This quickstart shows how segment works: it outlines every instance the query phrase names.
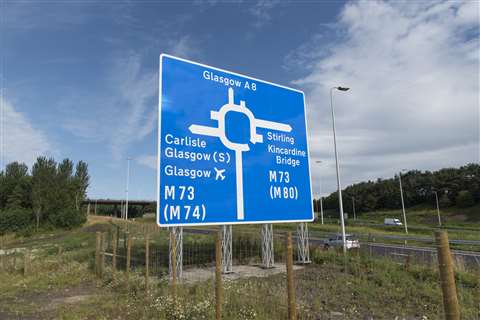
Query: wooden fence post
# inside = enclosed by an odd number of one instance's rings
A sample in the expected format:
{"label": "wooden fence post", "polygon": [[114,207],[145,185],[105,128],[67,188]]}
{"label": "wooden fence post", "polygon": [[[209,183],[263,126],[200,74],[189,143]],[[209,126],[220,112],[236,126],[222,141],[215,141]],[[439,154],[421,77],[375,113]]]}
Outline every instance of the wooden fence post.
{"label": "wooden fence post", "polygon": [[476,294],[477,300],[477,308],[478,312],[477,316],[480,320],[480,270],[478,271],[477,272],[477,290]]}
{"label": "wooden fence post", "polygon": [[100,255],[101,234],[100,232],[96,232],[96,242],[95,261],[95,273],[98,277],[99,273]]}
{"label": "wooden fence post", "polygon": [[24,265],[23,272],[24,276],[27,276],[30,271],[30,254],[29,250],[26,250],[24,253]]}
{"label": "wooden fence post", "polygon": [[16,266],[17,268],[16,264],[17,265],[16,261],[17,257],[17,251],[14,251],[13,254],[13,269],[15,273],[16,271]]}
{"label": "wooden fence post", "polygon": [[129,276],[131,261],[131,246],[132,242],[131,240],[131,236],[129,233],[125,233],[127,234],[127,242],[126,261],[126,273],[125,271],[126,284],[127,290],[129,287]]}
{"label": "wooden fence post", "polygon": [[296,307],[295,288],[293,270],[293,255],[292,236],[291,232],[288,232],[287,237],[287,258],[286,265],[287,275],[288,309],[288,320],[296,320]]}
{"label": "wooden fence post", "polygon": [[145,237],[145,292],[146,296],[148,296],[149,286],[149,234],[147,233]]}
{"label": "wooden fence post", "polygon": [[116,235],[116,239],[113,239],[112,244],[112,280],[115,281],[116,279],[116,266],[117,262],[116,260],[117,256],[118,234]]}
{"label": "wooden fence post", "polygon": [[411,260],[410,254],[407,254],[405,258],[405,270],[408,271],[410,270],[410,258]]}
{"label": "wooden fence post", "polygon": [[216,236],[215,247],[215,262],[216,260],[215,269],[215,287],[216,309],[216,320],[220,320],[221,318],[222,295],[222,286],[221,263],[221,247],[220,232],[217,232]]}
{"label": "wooden fence post", "polygon": [[126,254],[127,248],[127,244],[128,230],[125,229],[124,234],[124,251]]}
{"label": "wooden fence post", "polygon": [[455,282],[455,277],[451,253],[449,247],[448,236],[445,231],[438,230],[435,233],[437,248],[440,279],[441,287],[442,287],[445,316],[446,320],[460,320],[460,313]]}
{"label": "wooden fence post", "polygon": [[116,225],[116,240],[115,238],[116,245],[117,250],[119,247],[119,242],[120,230],[120,226]]}
{"label": "wooden fence post", "polygon": [[6,252],[4,242],[5,244],[4,236],[0,237],[0,251],[2,251],[0,257],[0,270],[5,270],[5,260]]}
{"label": "wooden fence post", "polygon": [[102,279],[104,274],[105,260],[105,244],[106,236],[104,232],[102,234],[101,232],[100,251],[99,272],[100,279],[101,277]]}

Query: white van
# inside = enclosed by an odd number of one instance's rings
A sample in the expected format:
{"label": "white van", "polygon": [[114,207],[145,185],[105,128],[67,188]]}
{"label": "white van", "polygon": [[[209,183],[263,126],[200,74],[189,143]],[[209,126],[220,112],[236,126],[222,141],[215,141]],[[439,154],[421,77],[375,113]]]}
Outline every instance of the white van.
{"label": "white van", "polygon": [[403,225],[401,221],[399,219],[395,218],[385,218],[384,221],[384,225],[395,226],[399,226]]}

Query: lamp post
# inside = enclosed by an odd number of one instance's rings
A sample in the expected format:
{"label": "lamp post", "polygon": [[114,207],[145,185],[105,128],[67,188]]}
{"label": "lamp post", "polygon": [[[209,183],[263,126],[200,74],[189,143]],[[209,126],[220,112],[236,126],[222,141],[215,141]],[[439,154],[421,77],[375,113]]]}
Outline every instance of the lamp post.
{"label": "lamp post", "polygon": [[437,191],[433,191],[434,195],[435,193],[436,203],[437,210],[438,222],[440,228],[442,226],[441,221],[441,219],[439,207],[439,203]]}
{"label": "lamp post", "polygon": [[125,210],[125,220],[128,220],[128,204],[129,198],[128,200],[129,193],[128,195],[129,184],[130,166],[130,162],[131,158],[129,156],[127,159],[127,169],[126,186],[126,193]]}
{"label": "lamp post", "polygon": [[[321,222],[322,226],[324,223],[323,206],[323,200],[321,192],[321,183],[319,178],[319,196],[320,204]],[[321,164],[323,162],[319,160],[316,161],[317,164]]]}
{"label": "lamp post", "polygon": [[343,249],[344,255],[346,252],[346,242],[345,227],[343,207],[341,187],[338,157],[336,142],[335,118],[334,114],[333,99],[333,90],[346,91],[350,89],[346,87],[342,87],[338,86],[339,87],[332,87],[330,90],[330,98],[331,106],[332,122],[334,142],[334,146],[336,165],[337,186],[338,190],[339,204],[340,217],[342,233],[342,239]]}
{"label": "lamp post", "polygon": [[401,177],[401,172],[406,171],[404,168],[403,170],[399,172],[399,184],[401,199],[402,209],[404,221],[404,225],[406,234],[408,234],[408,228],[407,224],[405,208],[404,203],[403,191]]}

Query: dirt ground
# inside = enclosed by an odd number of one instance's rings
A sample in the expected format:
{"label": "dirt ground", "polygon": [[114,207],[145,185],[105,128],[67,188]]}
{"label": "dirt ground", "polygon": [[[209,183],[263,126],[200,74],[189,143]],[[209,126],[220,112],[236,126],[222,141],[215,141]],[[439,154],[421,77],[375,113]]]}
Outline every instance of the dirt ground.
{"label": "dirt ground", "polygon": [[[283,264],[274,264],[274,268],[265,269],[258,265],[245,265],[233,266],[233,272],[223,275],[223,280],[235,280],[254,277],[261,278],[267,277],[278,274],[282,273],[286,273],[286,266]],[[188,284],[198,282],[200,282],[211,279],[215,276],[215,267],[209,268],[195,268],[187,269],[183,271],[182,278],[181,282]],[[303,269],[303,266],[295,265],[293,270],[299,270]]]}
{"label": "dirt ground", "polygon": [[13,298],[1,302],[0,307],[0,320],[14,320],[21,319],[30,320],[53,319],[55,315],[58,307],[78,303],[95,297],[98,293],[98,291],[94,283],[85,283],[81,285],[60,290],[52,290],[47,292],[35,293],[30,293],[30,292],[18,295]]}

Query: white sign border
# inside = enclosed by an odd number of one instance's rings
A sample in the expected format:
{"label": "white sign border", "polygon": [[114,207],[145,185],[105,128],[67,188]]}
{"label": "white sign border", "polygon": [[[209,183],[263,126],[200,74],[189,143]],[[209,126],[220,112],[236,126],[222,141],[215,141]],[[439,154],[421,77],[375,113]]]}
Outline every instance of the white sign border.
{"label": "white sign border", "polygon": [[[159,103],[158,107],[157,160],[157,199],[156,222],[159,227],[177,227],[225,225],[256,224],[269,224],[307,222],[314,222],[315,216],[313,202],[311,171],[311,159],[309,141],[309,135],[307,111],[304,92],[300,90],[248,76],[238,73],[207,65],[168,54],[162,53],[159,58]],[[164,57],[192,64],[226,73],[271,85],[301,93],[303,98],[304,114],[305,127],[306,133],[308,161],[309,166],[308,168],[310,187],[310,195],[312,211],[312,219],[277,220],[257,221],[216,222],[198,223],[187,223],[165,224],[161,224],[159,219],[160,213],[160,161],[161,157],[160,153],[161,149],[161,130],[162,86],[162,61]]]}

